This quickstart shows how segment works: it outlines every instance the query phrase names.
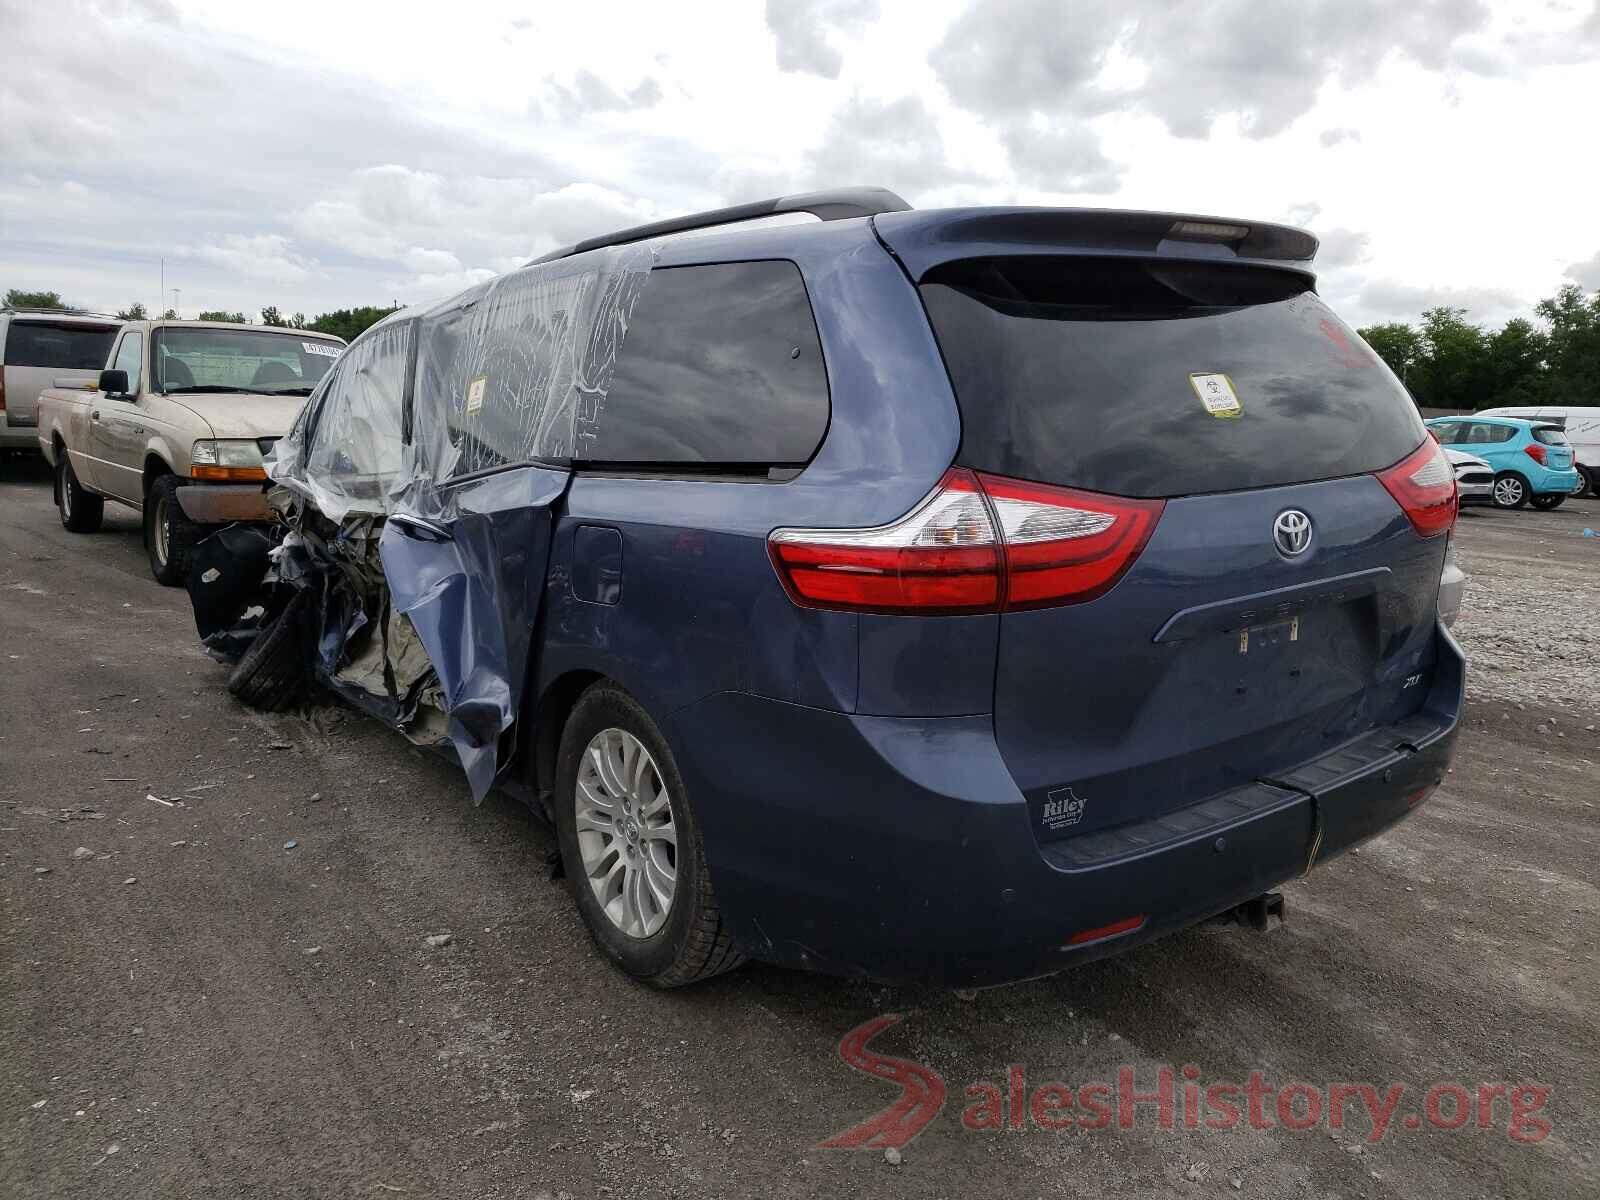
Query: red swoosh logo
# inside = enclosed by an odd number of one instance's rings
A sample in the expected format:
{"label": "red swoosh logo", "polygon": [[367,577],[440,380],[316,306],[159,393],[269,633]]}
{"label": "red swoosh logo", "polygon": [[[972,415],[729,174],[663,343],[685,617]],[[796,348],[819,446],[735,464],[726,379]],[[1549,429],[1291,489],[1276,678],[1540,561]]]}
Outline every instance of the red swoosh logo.
{"label": "red swoosh logo", "polygon": [[888,1014],[876,1017],[849,1031],[839,1043],[839,1056],[845,1064],[862,1072],[899,1085],[903,1089],[900,1098],[876,1115],[819,1143],[820,1148],[900,1148],[909,1143],[941,1110],[946,1095],[944,1081],[937,1073],[918,1063],[877,1054],[867,1049],[867,1043],[879,1033],[902,1019],[900,1014]]}

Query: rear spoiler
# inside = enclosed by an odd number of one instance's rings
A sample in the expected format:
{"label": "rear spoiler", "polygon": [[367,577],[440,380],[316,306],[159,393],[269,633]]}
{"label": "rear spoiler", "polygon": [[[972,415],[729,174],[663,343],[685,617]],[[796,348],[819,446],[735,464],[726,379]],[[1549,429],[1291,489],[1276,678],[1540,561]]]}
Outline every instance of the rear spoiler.
{"label": "rear spoiler", "polygon": [[943,263],[970,258],[1033,255],[1152,256],[1207,261],[1228,260],[1296,270],[1308,276],[1319,242],[1307,231],[1283,225],[1172,213],[1039,207],[924,210],[884,213],[871,218],[880,239],[898,257],[915,280]]}

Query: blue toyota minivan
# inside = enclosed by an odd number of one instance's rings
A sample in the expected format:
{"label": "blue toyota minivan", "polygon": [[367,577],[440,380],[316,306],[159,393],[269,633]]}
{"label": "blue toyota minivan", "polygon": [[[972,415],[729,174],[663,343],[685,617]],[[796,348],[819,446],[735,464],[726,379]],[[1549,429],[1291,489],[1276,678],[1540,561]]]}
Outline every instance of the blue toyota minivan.
{"label": "blue toyota minivan", "polygon": [[600,949],[630,975],[661,987],[691,983],[752,958],[835,973],[977,986],[1053,972],[1222,914],[1262,914],[1275,887],[1406,817],[1444,778],[1462,705],[1463,657],[1436,610],[1456,502],[1453,471],[1390,370],[1315,294],[1312,236],[1272,224],[1150,213],[1016,207],[915,211],[881,189],[853,189],[770,201],[625,231],[557,252],[439,305],[397,313],[352,344],[272,457],[274,533],[235,526],[199,547],[190,586],[201,631],[247,703],[281,707],[314,681],[460,759],[476,796],[502,785],[550,816],[575,906]]}

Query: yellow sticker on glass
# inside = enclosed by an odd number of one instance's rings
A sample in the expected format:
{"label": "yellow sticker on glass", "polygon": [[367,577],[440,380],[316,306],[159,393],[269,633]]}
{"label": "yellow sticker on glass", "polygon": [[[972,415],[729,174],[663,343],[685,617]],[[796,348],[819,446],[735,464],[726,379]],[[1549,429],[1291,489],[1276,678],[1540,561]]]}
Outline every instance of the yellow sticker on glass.
{"label": "yellow sticker on glass", "polygon": [[1190,373],[1189,380],[1196,394],[1207,412],[1217,418],[1239,418],[1242,414],[1242,405],[1228,376],[1221,373]]}
{"label": "yellow sticker on glass", "polygon": [[476,413],[483,407],[487,381],[487,376],[480,376],[472,379],[469,383],[466,396],[465,411],[469,414]]}

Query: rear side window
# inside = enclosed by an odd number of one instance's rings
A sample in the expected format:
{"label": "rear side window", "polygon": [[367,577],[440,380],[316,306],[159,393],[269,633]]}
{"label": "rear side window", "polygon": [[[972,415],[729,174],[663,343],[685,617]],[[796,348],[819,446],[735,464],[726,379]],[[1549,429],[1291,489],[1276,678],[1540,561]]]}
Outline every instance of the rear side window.
{"label": "rear side window", "polygon": [[6,334],[3,365],[74,370],[98,370],[104,367],[117,327],[83,325],[74,323],[13,319]]}
{"label": "rear side window", "polygon": [[1491,445],[1509,442],[1515,437],[1516,431],[1514,427],[1480,422],[1463,425],[1464,434],[1461,440],[1464,444],[1475,445]]}
{"label": "rear side window", "polygon": [[964,425],[961,460],[967,466],[1026,479],[1136,497],[1163,497],[1274,486],[1374,471],[1394,464],[1427,436],[1414,404],[1382,361],[1293,273],[1230,265],[1033,257],[961,261],[930,272],[919,287],[953,382]]}
{"label": "rear side window", "polygon": [[637,301],[617,358],[616,369],[593,424],[582,433],[574,457],[606,463],[733,465],[801,464],[809,459],[824,435],[829,419],[829,396],[819,340],[799,268],[784,260],[653,269]]}
{"label": "rear side window", "polygon": [[1543,444],[1563,447],[1569,444],[1568,440],[1561,430],[1546,427],[1532,429],[1532,437]]}

